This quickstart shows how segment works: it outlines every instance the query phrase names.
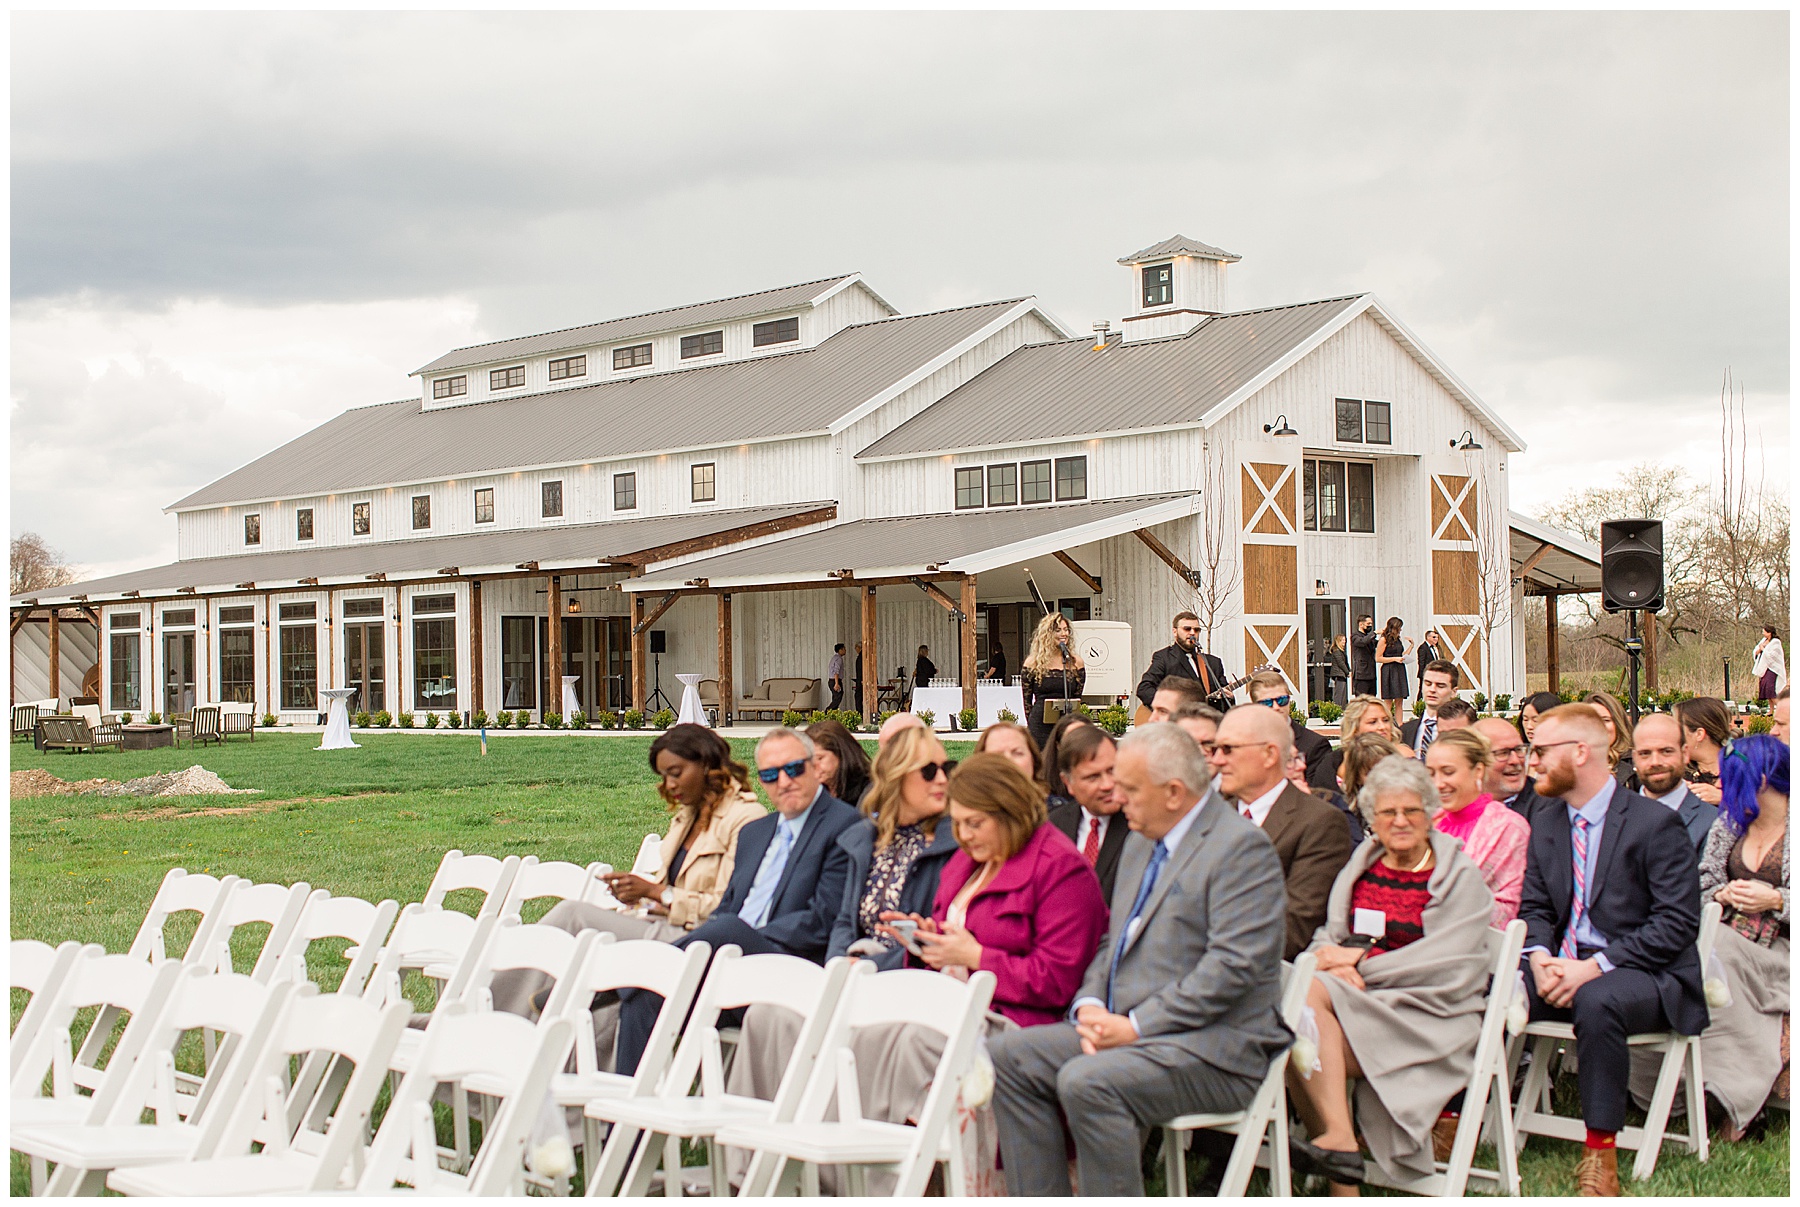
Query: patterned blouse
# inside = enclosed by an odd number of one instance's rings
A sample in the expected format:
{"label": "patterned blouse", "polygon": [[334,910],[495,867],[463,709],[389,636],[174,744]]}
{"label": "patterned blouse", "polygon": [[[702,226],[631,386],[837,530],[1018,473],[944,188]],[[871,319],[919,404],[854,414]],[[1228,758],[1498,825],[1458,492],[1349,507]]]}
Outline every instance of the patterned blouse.
{"label": "patterned blouse", "polygon": [[1757,880],[1769,885],[1782,894],[1782,904],[1779,909],[1756,914],[1744,914],[1729,906],[1724,908],[1723,921],[1749,941],[1767,947],[1788,936],[1790,915],[1789,862],[1791,831],[1784,828],[1782,842],[1768,851],[1758,869],[1749,868],[1742,857],[1746,834],[1734,832],[1722,814],[1710,829],[1700,862],[1700,882],[1703,900],[1711,900],[1719,888],[1736,879]]}
{"label": "patterned blouse", "polygon": [[897,827],[890,842],[873,852],[868,877],[858,911],[858,937],[877,937],[889,949],[898,945],[890,938],[875,935],[874,928],[879,924],[881,912],[899,909],[901,896],[914,862],[931,844],[934,834],[928,834],[922,823]]}

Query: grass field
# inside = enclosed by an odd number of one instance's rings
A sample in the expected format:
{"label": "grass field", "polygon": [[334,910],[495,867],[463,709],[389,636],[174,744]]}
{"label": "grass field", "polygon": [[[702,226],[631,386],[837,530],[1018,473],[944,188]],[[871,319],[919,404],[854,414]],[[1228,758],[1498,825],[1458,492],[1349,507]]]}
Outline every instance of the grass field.
{"label": "grass field", "polygon": [[[99,942],[114,952],[126,949],[163,874],[171,865],[265,881],[303,880],[341,895],[413,901],[421,898],[445,849],[629,865],[645,832],[662,829],[666,813],[645,760],[651,738],[492,737],[485,759],[474,735],[416,737],[358,731],[359,751],[314,752],[318,735],[269,734],[211,749],[70,755],[11,745],[11,770],[43,768],[63,779],[129,778],[201,764],[235,787],[261,789],[257,796],[166,798],[63,796],[15,799],[11,803],[11,925],[13,938]],[[1656,1175],[1642,1187],[1627,1182],[1627,1193],[1658,1195],[1786,1195],[1788,1191],[1788,1121],[1780,1112],[1760,1138],[1731,1146],[1714,1139],[1711,1162],[1703,1167],[1680,1149],[1665,1146]],[[1520,1160],[1527,1194],[1572,1195],[1577,1146],[1534,1138]],[[14,1159],[13,1192],[21,1190],[19,1160]],[[739,756],[749,761],[751,743],[736,742]],[[171,928],[171,948],[185,941]]]}

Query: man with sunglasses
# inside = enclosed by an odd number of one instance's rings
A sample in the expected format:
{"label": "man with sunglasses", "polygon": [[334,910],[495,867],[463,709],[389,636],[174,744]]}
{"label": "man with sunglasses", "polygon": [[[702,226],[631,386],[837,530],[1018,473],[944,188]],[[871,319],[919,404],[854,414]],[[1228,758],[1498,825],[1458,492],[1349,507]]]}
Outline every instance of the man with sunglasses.
{"label": "man with sunglasses", "polygon": [[[733,869],[725,894],[710,919],[676,943],[676,947],[703,940],[715,951],[725,944],[736,944],[745,955],[777,952],[822,963],[850,872],[850,856],[836,839],[861,817],[857,810],[824,790],[814,760],[814,744],[808,736],[783,726],[764,734],[756,748],[757,777],[776,812],[744,825],[738,835]],[[645,991],[622,990],[615,1071],[634,1074],[662,1003],[661,996]]]}
{"label": "man with sunglasses", "polygon": [[1608,760],[1608,731],[1589,705],[1562,705],[1541,714],[1534,732],[1530,759],[1546,802],[1533,819],[1519,916],[1528,926],[1523,958],[1532,1019],[1571,1022],[1577,1044],[1579,1092],[1587,1140],[1577,1171],[1578,1193],[1584,1196],[1618,1196],[1616,1133],[1626,1124],[1630,1035],[1670,1030],[1697,1037],[1709,1023],[1696,944],[1702,913],[1695,849],[1676,812],[1618,785]]}
{"label": "man with sunglasses", "polygon": [[1544,800],[1534,789],[1534,782],[1528,771],[1530,748],[1512,723],[1498,716],[1478,719],[1472,727],[1489,739],[1496,760],[1485,776],[1483,787],[1485,791],[1530,822]]}
{"label": "man with sunglasses", "polygon": [[1331,746],[1328,740],[1291,718],[1292,693],[1283,674],[1275,670],[1260,670],[1249,676],[1248,687],[1252,702],[1272,709],[1288,719],[1294,748],[1305,757],[1305,780],[1308,787],[1325,792],[1336,792],[1335,769],[1330,763]]}

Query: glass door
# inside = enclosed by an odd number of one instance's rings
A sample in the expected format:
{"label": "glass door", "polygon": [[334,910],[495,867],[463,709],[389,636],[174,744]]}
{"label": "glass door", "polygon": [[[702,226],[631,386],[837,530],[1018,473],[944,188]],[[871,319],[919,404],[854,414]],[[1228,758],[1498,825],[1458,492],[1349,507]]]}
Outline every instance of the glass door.
{"label": "glass door", "polygon": [[1310,700],[1344,703],[1348,682],[1341,682],[1335,689],[1329,678],[1333,642],[1338,636],[1347,636],[1347,604],[1344,600],[1310,599],[1307,603],[1306,619],[1307,625],[1306,639],[1308,680],[1307,689]]}
{"label": "glass door", "polygon": [[346,623],[344,630],[346,668],[345,685],[357,689],[358,694],[350,703],[350,711],[379,712],[385,708],[384,625],[378,621],[362,623]]}
{"label": "glass door", "polygon": [[632,707],[631,693],[632,673],[630,630],[631,620],[627,617],[596,618],[597,637],[603,640],[607,708],[617,711]]}
{"label": "glass door", "polygon": [[195,634],[191,632],[169,632],[164,634],[164,712],[169,715],[190,713],[195,703]]}

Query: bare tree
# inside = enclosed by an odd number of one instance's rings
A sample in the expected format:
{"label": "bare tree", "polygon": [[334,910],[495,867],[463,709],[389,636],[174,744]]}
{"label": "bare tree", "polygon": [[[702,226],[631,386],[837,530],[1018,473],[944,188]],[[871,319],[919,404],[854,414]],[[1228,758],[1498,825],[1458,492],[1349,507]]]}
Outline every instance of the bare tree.
{"label": "bare tree", "polygon": [[1238,550],[1238,534],[1232,518],[1230,491],[1235,482],[1234,466],[1227,465],[1222,449],[1214,448],[1210,440],[1203,445],[1200,490],[1202,509],[1198,517],[1198,555],[1193,609],[1199,619],[1204,636],[1204,648],[1212,651],[1214,631],[1233,617],[1232,602],[1242,581],[1242,562]]}
{"label": "bare tree", "polygon": [[1493,474],[1487,462],[1482,461],[1476,473],[1473,540],[1477,563],[1475,587],[1477,628],[1480,636],[1480,654],[1470,668],[1481,680],[1484,690],[1492,695],[1494,684],[1493,633],[1512,625],[1514,602],[1509,519],[1498,505],[1499,492],[1493,489]]}
{"label": "bare tree", "polygon": [[15,596],[21,593],[65,585],[76,581],[77,575],[75,568],[65,562],[61,553],[53,548],[37,533],[26,532],[12,538],[10,564],[10,594]]}

